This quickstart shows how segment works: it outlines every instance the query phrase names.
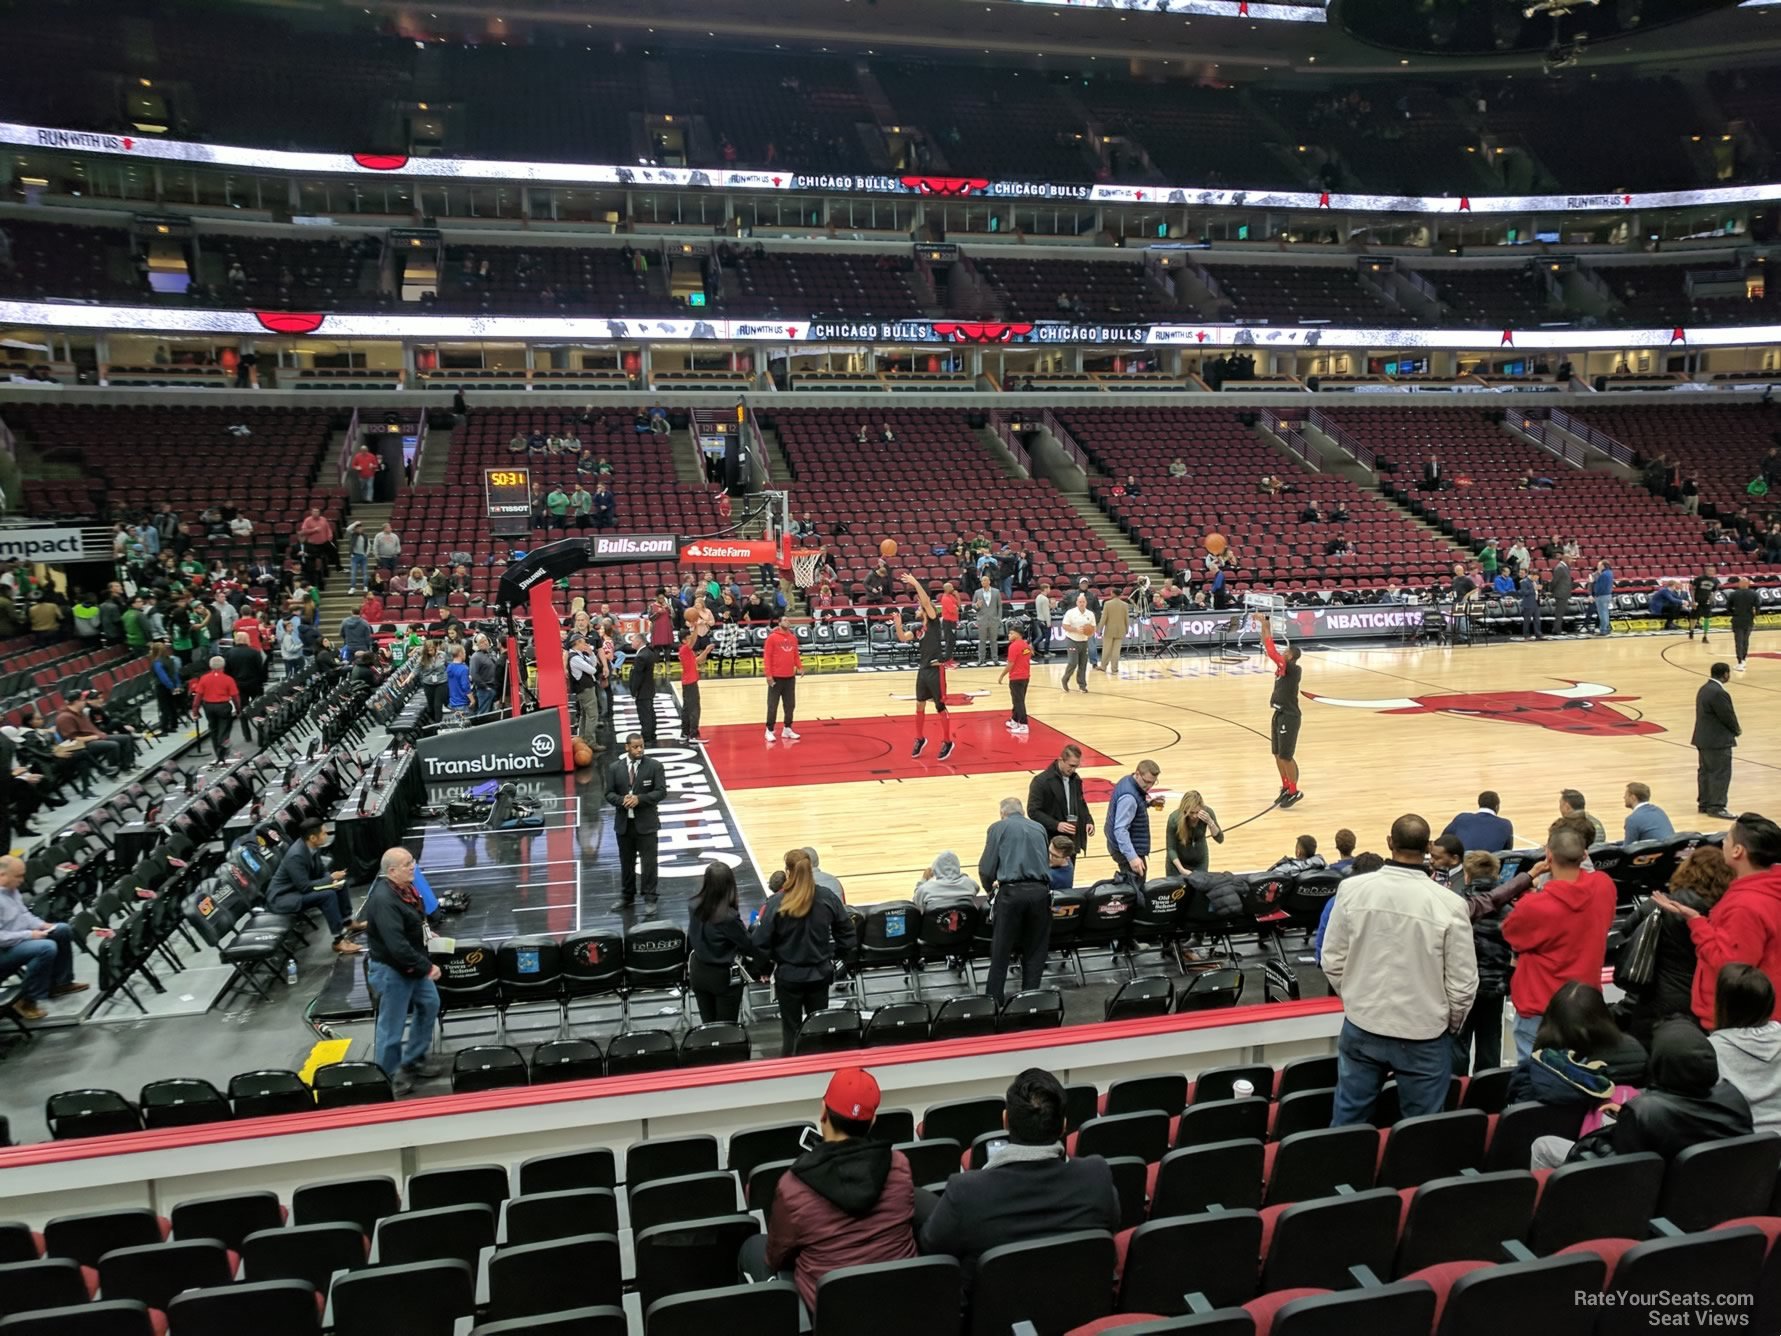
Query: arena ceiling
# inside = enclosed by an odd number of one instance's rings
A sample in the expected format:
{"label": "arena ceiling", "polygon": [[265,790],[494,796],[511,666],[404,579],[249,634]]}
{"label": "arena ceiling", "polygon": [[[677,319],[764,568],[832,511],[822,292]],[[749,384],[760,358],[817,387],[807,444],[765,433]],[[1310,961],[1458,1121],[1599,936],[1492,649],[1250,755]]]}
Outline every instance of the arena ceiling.
{"label": "arena ceiling", "polygon": [[[478,0],[370,0],[369,12],[407,35],[474,41],[562,41],[574,35],[641,49],[654,40],[664,45],[776,45],[838,54],[1009,60],[1062,69],[1132,65],[1158,73],[1188,72],[1242,80],[1292,70],[1309,75],[1538,73],[1555,28],[1551,15],[1522,13],[1542,0],[1335,0],[1327,22],[1287,22],[1200,10],[1236,7],[1216,0],[1117,0],[1118,7],[1081,0],[776,0],[743,4],[728,0],[519,0],[491,5]],[[1559,36],[1587,33],[1583,72],[1630,66],[1673,68],[1685,64],[1771,63],[1781,44],[1781,5],[1739,5],[1736,0],[1602,0],[1558,19]],[[340,12],[364,18],[365,0],[339,0]]]}

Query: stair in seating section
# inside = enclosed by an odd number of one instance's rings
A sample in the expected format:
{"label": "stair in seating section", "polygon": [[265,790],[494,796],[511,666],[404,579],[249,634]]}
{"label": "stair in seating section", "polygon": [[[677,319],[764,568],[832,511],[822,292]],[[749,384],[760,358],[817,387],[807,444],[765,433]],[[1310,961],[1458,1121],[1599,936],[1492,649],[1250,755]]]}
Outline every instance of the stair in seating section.
{"label": "stair in seating section", "polygon": [[1169,576],[1167,571],[1143,552],[1087,492],[1064,494],[1089,528],[1102,538],[1118,557],[1126,562],[1133,572],[1135,582],[1138,577],[1147,576],[1158,589]]}

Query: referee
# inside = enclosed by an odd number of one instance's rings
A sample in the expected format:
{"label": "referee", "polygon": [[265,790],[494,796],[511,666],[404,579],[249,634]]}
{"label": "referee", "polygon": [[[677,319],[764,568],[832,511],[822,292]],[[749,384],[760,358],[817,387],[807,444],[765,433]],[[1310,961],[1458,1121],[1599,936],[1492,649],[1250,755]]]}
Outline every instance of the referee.
{"label": "referee", "polygon": [[1283,808],[1297,804],[1304,797],[1298,786],[1299,768],[1294,756],[1302,717],[1300,707],[1301,651],[1295,646],[1289,646],[1283,651],[1276,646],[1271,633],[1271,619],[1265,615],[1261,618],[1261,631],[1264,653],[1275,666],[1276,677],[1270,700],[1273,716],[1270,732],[1271,749],[1283,784],[1275,803]]}

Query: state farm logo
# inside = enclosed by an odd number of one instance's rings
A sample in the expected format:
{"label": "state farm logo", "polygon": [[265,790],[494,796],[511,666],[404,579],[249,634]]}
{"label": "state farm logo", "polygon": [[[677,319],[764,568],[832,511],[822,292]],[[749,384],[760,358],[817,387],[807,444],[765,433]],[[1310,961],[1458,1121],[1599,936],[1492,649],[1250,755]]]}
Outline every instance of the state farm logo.
{"label": "state farm logo", "polygon": [[686,548],[684,555],[689,558],[719,559],[723,558],[740,559],[749,559],[757,555],[752,545],[744,545],[709,543],[694,543]]}
{"label": "state farm logo", "polygon": [[676,544],[675,538],[671,535],[596,537],[593,551],[596,556],[641,555],[671,556],[675,554]]}

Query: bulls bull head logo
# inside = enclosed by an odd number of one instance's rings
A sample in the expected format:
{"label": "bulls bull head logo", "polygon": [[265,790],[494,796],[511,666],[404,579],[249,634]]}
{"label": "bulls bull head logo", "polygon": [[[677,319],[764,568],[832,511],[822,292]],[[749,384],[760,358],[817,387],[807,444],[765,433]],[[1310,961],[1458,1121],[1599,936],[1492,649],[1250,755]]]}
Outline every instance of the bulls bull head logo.
{"label": "bulls bull head logo", "polygon": [[1618,695],[1611,686],[1573,681],[1564,688],[1485,692],[1432,693],[1423,696],[1382,699],[1345,699],[1306,693],[1308,698],[1325,704],[1390,714],[1445,714],[1533,725],[1566,734],[1597,737],[1643,735],[1666,732],[1660,724],[1615,709],[1616,703],[1635,701],[1639,697]]}

